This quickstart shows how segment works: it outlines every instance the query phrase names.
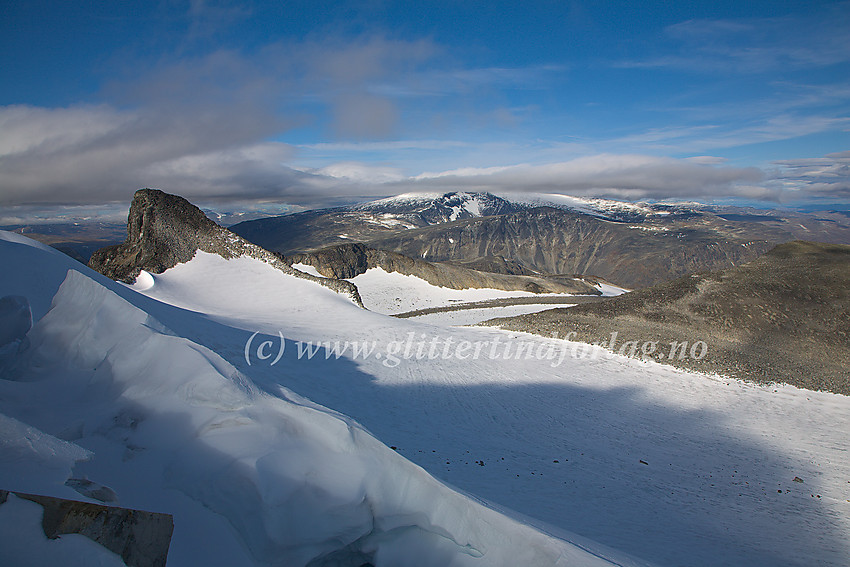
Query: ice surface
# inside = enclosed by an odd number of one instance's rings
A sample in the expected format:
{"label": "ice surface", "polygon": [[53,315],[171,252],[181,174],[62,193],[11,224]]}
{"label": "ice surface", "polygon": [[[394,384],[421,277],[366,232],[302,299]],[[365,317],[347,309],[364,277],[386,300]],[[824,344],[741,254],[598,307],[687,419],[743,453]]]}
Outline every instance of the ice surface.
{"label": "ice surface", "polygon": [[32,326],[32,314],[29,302],[25,296],[10,295],[0,298],[0,347],[14,341],[19,341],[25,338],[26,334]]}
{"label": "ice surface", "polygon": [[77,462],[90,459],[93,455],[90,451],[72,443],[64,441],[8,416],[0,413],[0,489],[30,493],[46,490],[53,490],[63,485]]}

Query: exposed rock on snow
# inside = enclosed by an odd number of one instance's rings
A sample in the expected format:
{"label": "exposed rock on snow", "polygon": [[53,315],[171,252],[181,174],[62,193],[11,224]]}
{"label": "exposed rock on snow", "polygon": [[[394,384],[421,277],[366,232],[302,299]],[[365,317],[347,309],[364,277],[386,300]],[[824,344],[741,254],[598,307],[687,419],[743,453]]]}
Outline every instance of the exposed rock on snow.
{"label": "exposed rock on snow", "polygon": [[[128,567],[165,567],[174,526],[172,515],[115,507],[110,507],[89,503],[24,493],[12,493],[19,498],[39,504],[44,510],[42,525],[45,534],[50,540],[65,534],[81,534],[120,556]],[[0,490],[0,505],[7,500],[8,492]]]}
{"label": "exposed rock on snow", "polygon": [[245,255],[259,259],[286,273],[313,281],[349,296],[358,305],[362,305],[356,286],[349,282],[320,278],[295,270],[276,255],[256,245],[250,243],[211,220],[198,208],[182,197],[171,195],[155,189],[139,189],[134,195],[128,218],[127,237],[124,243],[103,248],[94,253],[89,262],[90,267],[113,279],[130,283],[134,282],[142,270],[158,274],[178,264],[190,261],[198,249],[229,259]]}

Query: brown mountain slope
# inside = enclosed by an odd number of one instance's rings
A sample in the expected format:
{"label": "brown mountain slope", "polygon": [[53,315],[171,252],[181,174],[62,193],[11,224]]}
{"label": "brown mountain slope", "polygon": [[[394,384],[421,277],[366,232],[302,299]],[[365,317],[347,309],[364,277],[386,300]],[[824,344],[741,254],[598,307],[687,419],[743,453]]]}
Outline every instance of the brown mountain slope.
{"label": "brown mountain slope", "polygon": [[371,247],[394,251],[413,257],[425,258],[433,262],[473,259],[491,256],[503,257],[547,274],[585,274],[601,277],[618,285],[631,289],[652,285],[695,271],[730,267],[752,260],[772,247],[767,241],[746,239],[719,234],[712,230],[687,226],[671,230],[641,230],[627,224],[608,221],[583,214],[546,207],[499,216],[471,219],[405,231],[367,242]]}
{"label": "brown mountain slope", "polygon": [[[850,395],[850,246],[796,241],[778,246],[760,258],[737,268],[682,277],[671,282],[633,292],[607,301],[510,318],[494,319],[484,324],[550,336],[554,332],[582,342],[602,344],[616,352],[638,356],[657,348],[648,355],[655,360],[685,368],[743,378],[763,383],[782,382],[805,388],[830,391]],[[675,347],[686,342],[685,349]]]}

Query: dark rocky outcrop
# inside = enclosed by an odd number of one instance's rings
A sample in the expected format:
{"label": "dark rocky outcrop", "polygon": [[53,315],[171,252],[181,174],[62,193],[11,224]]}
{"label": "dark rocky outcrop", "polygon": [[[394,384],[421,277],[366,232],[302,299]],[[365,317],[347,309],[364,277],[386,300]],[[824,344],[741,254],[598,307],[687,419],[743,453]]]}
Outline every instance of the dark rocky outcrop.
{"label": "dark rocky outcrop", "polygon": [[517,290],[539,293],[548,293],[599,294],[599,290],[591,284],[579,278],[567,277],[548,277],[521,275],[513,275],[484,272],[454,265],[433,263],[392,252],[374,249],[360,243],[349,243],[325,248],[314,252],[295,255],[288,258],[292,262],[312,265],[322,274],[331,278],[351,278],[363,273],[370,268],[381,268],[388,272],[393,272],[420,277],[433,285],[455,289],[480,288],[488,288],[512,291]]}
{"label": "dark rocky outcrop", "polygon": [[321,274],[330,278],[346,279],[352,278],[365,272],[374,265],[370,263],[373,251],[363,244],[359,243],[351,243],[323,248],[314,252],[294,255],[287,258],[290,262],[311,265]]}
{"label": "dark rocky outcrop", "polygon": [[142,269],[154,273],[160,273],[178,264],[190,261],[198,250],[219,255],[227,259],[246,255],[265,262],[290,275],[309,280],[349,296],[357,304],[363,306],[355,286],[349,282],[316,277],[293,269],[277,255],[245,240],[207,218],[201,210],[184,198],[153,189],[140,189],[135,193],[130,209],[127,226],[127,236],[124,243],[103,248],[94,252],[88,264],[91,268],[113,279],[133,283]]}
{"label": "dark rocky outcrop", "polygon": [[141,189],[135,193],[128,216],[126,239],[124,243],[99,249],[91,257],[89,266],[113,279],[133,282],[141,270],[160,273],[178,264],[190,261],[198,249],[231,258],[235,255],[230,249],[226,237],[222,238],[224,229],[211,220],[199,209],[184,198],[152,189]]}
{"label": "dark rocky outcrop", "polygon": [[4,491],[0,489],[0,505],[4,505],[10,493],[44,507],[42,525],[45,535],[52,540],[64,534],[81,534],[120,556],[128,567],[165,567],[174,525],[172,515],[124,508],[106,506],[45,496]]}
{"label": "dark rocky outcrop", "polygon": [[[686,276],[667,283],[636,291],[602,302],[489,321],[482,324],[550,336],[554,332],[563,338],[572,331],[574,340],[613,347],[613,351],[641,356],[641,350],[631,354],[631,348],[654,342],[658,349],[649,356],[657,361],[689,369],[743,378],[763,383],[782,382],[804,388],[850,394],[850,246],[796,241],[778,246],[757,260],[733,269]],[[706,342],[706,355],[698,358],[700,351],[690,353],[690,347],[699,340]],[[671,357],[671,344],[689,342],[682,359],[677,351]],[[612,333],[617,333],[615,345],[610,345]]]}

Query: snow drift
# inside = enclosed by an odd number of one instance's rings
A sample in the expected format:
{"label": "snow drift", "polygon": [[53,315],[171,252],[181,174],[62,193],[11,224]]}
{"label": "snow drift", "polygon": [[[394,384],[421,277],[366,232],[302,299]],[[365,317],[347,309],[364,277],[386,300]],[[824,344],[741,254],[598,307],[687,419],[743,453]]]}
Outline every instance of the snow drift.
{"label": "snow drift", "polygon": [[[60,449],[59,466],[88,460],[84,468],[94,480],[108,481],[125,504],[174,514],[176,548],[188,522],[204,508],[226,519],[242,547],[229,552],[244,564],[295,565],[593,565],[610,563],[572,544],[548,536],[492,510],[446,486],[375,439],[353,421],[282,389],[279,398],[262,391],[215,352],[169,331],[153,317],[79,271],[69,270],[48,312],[29,333],[31,347],[17,357],[0,380],[0,411],[11,415],[0,422],[5,440],[0,446],[4,482],[27,484],[20,474],[32,464],[17,443],[9,443],[7,435],[30,439],[36,457]],[[4,486],[56,493],[62,475],[42,476],[42,486]],[[234,563],[224,554],[220,563]]]}

